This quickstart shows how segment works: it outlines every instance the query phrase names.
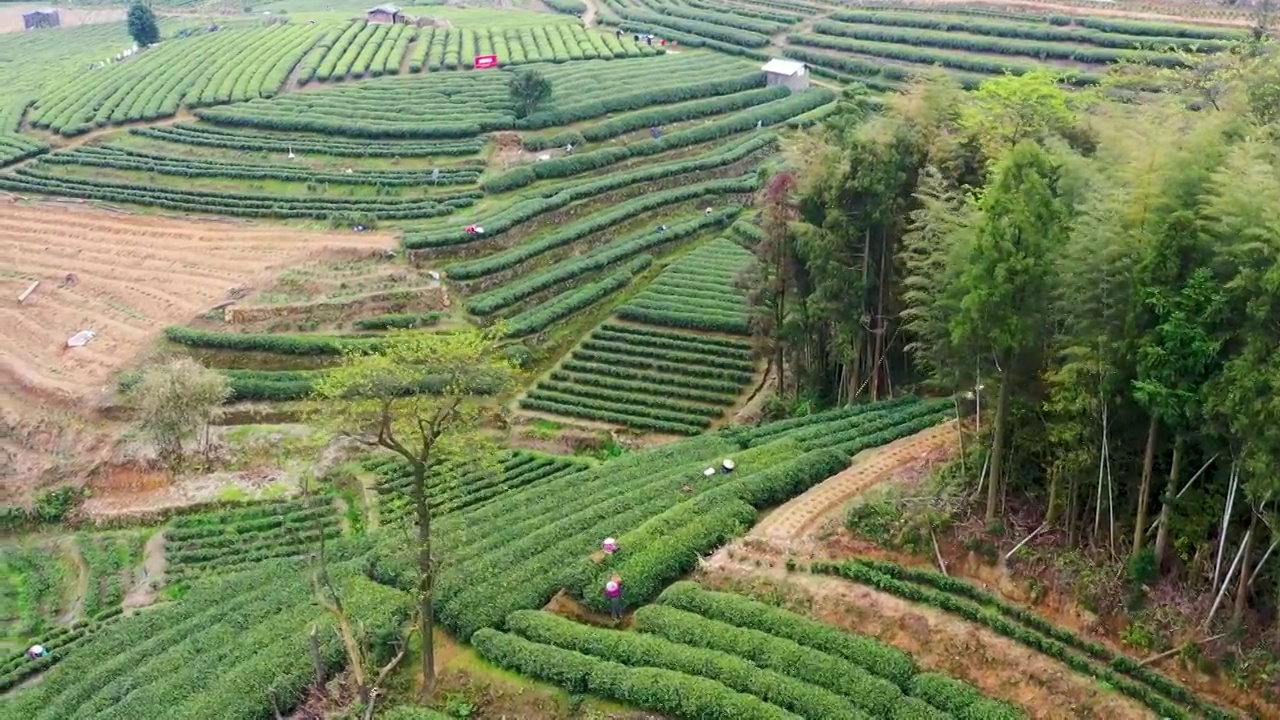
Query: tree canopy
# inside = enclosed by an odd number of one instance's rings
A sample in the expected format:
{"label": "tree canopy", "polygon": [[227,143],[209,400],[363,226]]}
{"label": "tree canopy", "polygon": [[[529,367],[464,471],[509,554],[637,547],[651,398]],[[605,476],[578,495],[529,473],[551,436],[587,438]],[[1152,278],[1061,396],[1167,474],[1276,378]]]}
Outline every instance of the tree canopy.
{"label": "tree canopy", "polygon": [[133,40],[141,47],[146,47],[160,41],[160,34],[155,16],[150,7],[141,3],[136,2],[130,6],[127,15],[127,23],[128,31]]}
{"label": "tree canopy", "polygon": [[510,80],[508,86],[510,96],[516,107],[516,116],[521,119],[531,114],[552,98],[553,90],[551,82],[540,72],[536,70],[522,70],[515,73]]}
{"label": "tree canopy", "polygon": [[[783,408],[850,402],[899,388],[967,395],[980,412],[966,465],[971,487],[982,487],[985,519],[996,530],[1015,508],[1034,511],[1074,546],[1123,557],[1221,593],[1232,583],[1237,620],[1253,600],[1274,610],[1280,600],[1275,503],[1280,497],[1280,402],[1275,399],[1280,380],[1280,112],[1279,51],[1266,42],[1193,62],[1181,76],[1129,68],[1129,83],[1164,84],[1178,91],[1161,97],[1126,95],[1119,85],[1094,92],[1067,91],[1049,72],[997,78],[966,94],[947,78],[927,77],[871,115],[855,95],[844,100],[808,148],[793,153],[785,202],[774,193],[762,211],[768,242],[757,249],[757,267],[770,284],[755,295],[762,343],[783,369]],[[772,208],[788,205],[799,212],[779,224]],[[1242,569],[1229,581],[1227,567],[1237,554]],[[1240,500],[1228,501],[1238,482]]]}

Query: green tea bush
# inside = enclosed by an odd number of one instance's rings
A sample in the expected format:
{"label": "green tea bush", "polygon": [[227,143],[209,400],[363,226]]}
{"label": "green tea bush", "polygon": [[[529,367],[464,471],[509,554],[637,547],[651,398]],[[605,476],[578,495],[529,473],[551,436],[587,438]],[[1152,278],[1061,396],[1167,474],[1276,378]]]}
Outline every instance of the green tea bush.
{"label": "green tea bush", "polygon": [[504,668],[563,687],[575,694],[588,693],[654,711],[691,720],[719,720],[725,718],[750,718],[762,720],[798,720],[802,717],[750,695],[733,691],[718,682],[665,669],[627,666],[483,628],[472,635],[471,642],[482,657]]}
{"label": "green tea bush", "polygon": [[900,688],[906,688],[917,673],[916,665],[909,655],[872,639],[848,634],[835,628],[765,604],[736,595],[708,591],[691,582],[678,582],[669,587],[659,598],[658,603],[790,640],[818,651],[843,658],[873,674],[890,681]]}
{"label": "green tea bush", "polygon": [[579,624],[542,611],[517,611],[506,618],[506,629],[531,641],[581,653],[631,667],[662,668],[719,682],[732,689],[756,697],[807,718],[838,720],[857,720],[868,717],[847,700],[831,692],[770,670],[765,670],[737,656],[676,643],[652,635],[601,629]]}
{"label": "green tea bush", "polygon": [[634,614],[634,624],[641,632],[658,635],[670,641],[735,655],[749,661],[759,667],[790,676],[842,696],[864,714],[874,717],[885,717],[903,697],[898,687],[854,664],[798,644],[788,639],[706,618],[693,613],[667,606],[658,605],[643,607]]}

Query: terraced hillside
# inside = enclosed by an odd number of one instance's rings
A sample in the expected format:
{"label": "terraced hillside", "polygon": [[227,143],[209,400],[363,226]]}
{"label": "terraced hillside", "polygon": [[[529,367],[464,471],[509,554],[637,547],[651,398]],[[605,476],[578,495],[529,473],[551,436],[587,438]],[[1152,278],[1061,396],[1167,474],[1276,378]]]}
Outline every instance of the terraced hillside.
{"label": "terraced hillside", "polygon": [[870,638],[857,636],[738,595],[707,591],[692,583],[677,583],[664,591],[656,605],[645,606],[634,614],[634,631],[611,630],[580,624],[542,611],[517,611],[506,618],[506,632],[479,630],[472,639],[480,654],[498,665],[559,684],[572,692],[588,692],[649,709],[688,717],[731,711],[736,717],[861,719],[872,718],[960,718],[1012,720],[1026,717],[1018,708],[985,698],[973,686],[941,675],[920,672],[909,655]]}
{"label": "terraced hillside", "polygon": [[[519,402],[522,408],[543,413],[594,420],[645,430],[682,434],[697,434],[718,420],[749,385],[756,372],[755,352],[749,340],[745,291],[735,285],[738,276],[751,261],[751,254],[726,238],[717,238],[680,257],[637,295],[619,308],[615,319],[600,326]],[[714,331],[719,334],[701,334],[690,330]]]}

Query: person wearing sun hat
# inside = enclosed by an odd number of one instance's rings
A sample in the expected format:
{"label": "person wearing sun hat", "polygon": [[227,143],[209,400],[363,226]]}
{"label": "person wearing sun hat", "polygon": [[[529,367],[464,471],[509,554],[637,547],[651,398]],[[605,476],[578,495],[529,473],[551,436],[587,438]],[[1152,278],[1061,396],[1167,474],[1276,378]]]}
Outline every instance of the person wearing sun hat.
{"label": "person wearing sun hat", "polygon": [[611,617],[615,622],[621,620],[623,612],[622,595],[622,582],[619,575],[614,574],[605,585],[605,595],[610,600]]}

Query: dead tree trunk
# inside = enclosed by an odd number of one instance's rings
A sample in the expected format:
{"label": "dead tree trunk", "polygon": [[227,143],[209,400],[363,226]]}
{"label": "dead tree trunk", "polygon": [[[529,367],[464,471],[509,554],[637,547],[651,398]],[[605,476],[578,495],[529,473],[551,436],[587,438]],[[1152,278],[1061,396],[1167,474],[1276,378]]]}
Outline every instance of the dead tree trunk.
{"label": "dead tree trunk", "polygon": [[[1182,461],[1184,439],[1181,433],[1175,436],[1173,457],[1164,495],[1163,495],[1155,547],[1155,558],[1157,568],[1163,569],[1169,543],[1172,509],[1180,478],[1180,472]],[[1144,527],[1140,522],[1138,528]]]}
{"label": "dead tree trunk", "polygon": [[1155,448],[1158,436],[1158,419],[1153,415],[1150,420],[1148,432],[1136,514],[1133,542],[1131,554],[1136,556],[1144,546],[1146,521],[1148,511],[1150,490],[1154,466]]}

